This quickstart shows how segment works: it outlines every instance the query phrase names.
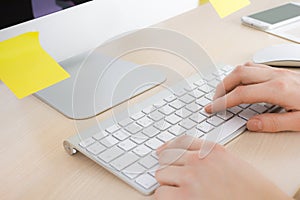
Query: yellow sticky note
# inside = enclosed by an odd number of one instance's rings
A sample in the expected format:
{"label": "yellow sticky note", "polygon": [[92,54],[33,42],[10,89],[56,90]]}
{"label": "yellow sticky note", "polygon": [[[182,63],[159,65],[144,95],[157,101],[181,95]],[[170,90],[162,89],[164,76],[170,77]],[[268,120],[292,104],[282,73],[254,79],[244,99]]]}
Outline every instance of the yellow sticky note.
{"label": "yellow sticky note", "polygon": [[199,5],[201,5],[205,4],[209,2],[209,0],[199,0]]}
{"label": "yellow sticky note", "polygon": [[250,1],[248,0],[209,0],[210,2],[213,6],[221,18],[223,18],[233,13],[246,6],[250,4]]}
{"label": "yellow sticky note", "polygon": [[18,98],[22,98],[52,85],[71,76],[49,55],[42,48],[39,42],[39,32],[29,32],[7,40],[0,42],[0,75],[1,79]]}

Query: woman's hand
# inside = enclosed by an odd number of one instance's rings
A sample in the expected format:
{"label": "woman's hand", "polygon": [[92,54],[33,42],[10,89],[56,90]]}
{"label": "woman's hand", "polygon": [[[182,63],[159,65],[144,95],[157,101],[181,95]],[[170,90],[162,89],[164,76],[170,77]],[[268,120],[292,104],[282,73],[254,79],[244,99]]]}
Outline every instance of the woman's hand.
{"label": "woman's hand", "polygon": [[264,200],[268,199],[277,200],[291,199],[250,165],[236,157],[221,146],[213,143],[207,143],[214,146],[209,154],[202,159],[199,159],[199,152],[203,146],[204,141],[185,135],[164,145],[158,149],[159,162],[162,167],[156,172],[156,180],[160,183],[160,187],[155,192],[155,198],[158,200],[199,200],[203,199],[208,200],[226,199],[235,200]]}
{"label": "woman's hand", "polygon": [[288,112],[282,113],[268,113],[255,116],[250,119],[247,124],[247,129],[254,131],[272,132],[287,131],[300,131],[300,73],[284,69],[273,68],[265,65],[249,63],[245,63],[247,64],[236,67],[217,87],[213,102],[205,108],[208,113],[216,112],[245,103],[255,103],[264,102],[278,105],[284,108]]}

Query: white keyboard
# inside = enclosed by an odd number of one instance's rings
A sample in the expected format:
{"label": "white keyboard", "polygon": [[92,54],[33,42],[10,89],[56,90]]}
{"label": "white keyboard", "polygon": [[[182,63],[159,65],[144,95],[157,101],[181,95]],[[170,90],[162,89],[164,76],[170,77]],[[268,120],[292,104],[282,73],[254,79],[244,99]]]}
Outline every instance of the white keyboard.
{"label": "white keyboard", "polygon": [[[224,77],[230,73],[233,68],[229,66],[225,66],[216,73],[201,79],[199,75],[195,75],[182,82],[175,85],[172,89],[175,92],[163,91],[148,99],[136,108],[135,112],[128,116],[128,112],[124,112],[124,117],[116,117],[123,119],[117,121],[110,119],[77,135],[73,136],[64,142],[64,146],[68,153],[73,154],[78,150],[144,194],[151,194],[158,186],[155,176],[155,172],[158,167],[158,162],[155,150],[166,142],[171,140],[183,134],[189,134],[199,138],[210,140],[221,144],[225,144],[244,131],[247,120],[253,116],[262,113],[274,111],[277,107],[272,105],[263,103],[250,105],[244,104],[228,109],[227,111],[214,114],[207,114],[204,110],[204,106],[211,102],[215,87]],[[99,127],[105,127],[101,131]]]}

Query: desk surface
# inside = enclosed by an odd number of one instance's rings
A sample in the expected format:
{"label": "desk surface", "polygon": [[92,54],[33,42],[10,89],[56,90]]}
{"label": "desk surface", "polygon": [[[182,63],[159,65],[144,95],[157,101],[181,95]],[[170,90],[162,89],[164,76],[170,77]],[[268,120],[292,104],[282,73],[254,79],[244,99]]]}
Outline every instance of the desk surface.
{"label": "desk surface", "polygon": [[[131,199],[150,199],[154,197],[145,197],[99,166],[81,154],[70,156],[65,152],[62,146],[63,140],[76,133],[76,122],[66,118],[33,96],[20,100],[16,99],[3,83],[0,83],[0,119],[1,123],[0,144],[0,186],[0,199]],[[251,59],[253,52],[270,45],[290,42],[271,35],[240,25],[240,17],[288,1],[278,0],[252,0],[252,4],[224,19],[219,18],[209,3],[187,13],[169,20],[157,26],[170,29],[180,32],[192,39],[204,48],[216,63],[225,63],[233,65],[243,63]],[[249,162],[274,182],[284,191],[291,195],[296,192],[300,184],[300,133],[284,133],[270,134],[246,132],[226,146],[227,148]],[[104,113],[99,119],[104,118],[110,114]]]}

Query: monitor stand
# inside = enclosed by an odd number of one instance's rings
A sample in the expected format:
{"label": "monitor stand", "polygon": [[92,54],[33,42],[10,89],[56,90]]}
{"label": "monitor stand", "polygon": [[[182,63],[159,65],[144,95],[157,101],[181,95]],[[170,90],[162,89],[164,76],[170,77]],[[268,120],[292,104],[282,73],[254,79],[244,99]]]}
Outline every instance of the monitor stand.
{"label": "monitor stand", "polygon": [[[118,60],[109,66],[109,62],[113,61],[111,57],[98,53],[89,54],[89,51],[61,62],[60,65],[67,71],[68,71],[71,77],[52,86],[38,92],[34,95],[67,117],[73,119],[85,119],[93,117],[112,107],[121,103],[156,86],[165,81],[166,77],[162,72],[150,66],[146,66],[142,67],[134,63],[121,60]],[[81,64],[87,59],[84,65]]]}

